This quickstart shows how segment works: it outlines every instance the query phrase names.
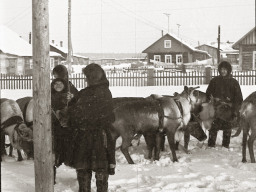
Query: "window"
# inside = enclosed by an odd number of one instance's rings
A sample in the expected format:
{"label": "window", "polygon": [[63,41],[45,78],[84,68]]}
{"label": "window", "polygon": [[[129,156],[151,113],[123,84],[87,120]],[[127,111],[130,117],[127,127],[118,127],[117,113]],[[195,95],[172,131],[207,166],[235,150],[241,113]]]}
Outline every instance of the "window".
{"label": "window", "polygon": [[177,54],[176,57],[176,64],[182,64],[183,62],[183,58],[182,54]]}
{"label": "window", "polygon": [[50,58],[50,69],[53,69],[54,67],[54,58]]}
{"label": "window", "polygon": [[164,43],[164,48],[171,48],[171,40],[165,40]]}
{"label": "window", "polygon": [[172,63],[172,55],[165,55],[165,63]]}
{"label": "window", "polygon": [[30,69],[33,69],[33,61],[34,60],[30,59]]}
{"label": "window", "polygon": [[155,61],[159,61],[160,63],[161,59],[161,56],[159,55],[154,55],[154,59]]}

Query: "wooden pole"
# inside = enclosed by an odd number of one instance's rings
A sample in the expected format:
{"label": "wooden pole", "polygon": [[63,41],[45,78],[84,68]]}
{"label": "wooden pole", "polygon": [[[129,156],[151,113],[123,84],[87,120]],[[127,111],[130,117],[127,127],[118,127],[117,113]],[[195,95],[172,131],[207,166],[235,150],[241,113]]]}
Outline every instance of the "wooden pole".
{"label": "wooden pole", "polygon": [[217,62],[219,65],[220,59],[220,24],[218,27],[218,39],[217,37],[218,43],[217,56]]}
{"label": "wooden pole", "polygon": [[71,73],[71,69],[72,55],[72,48],[71,33],[71,0],[68,0],[68,53],[67,58],[68,70],[69,74]]}
{"label": "wooden pole", "polygon": [[33,116],[33,124],[34,158],[35,180],[35,192],[53,192],[54,190],[53,168],[52,145],[51,115],[51,109],[50,74],[50,63],[49,52],[50,48],[49,43],[49,19],[48,0],[32,0],[32,34],[33,39],[32,43],[33,49],[33,97],[34,101]]}

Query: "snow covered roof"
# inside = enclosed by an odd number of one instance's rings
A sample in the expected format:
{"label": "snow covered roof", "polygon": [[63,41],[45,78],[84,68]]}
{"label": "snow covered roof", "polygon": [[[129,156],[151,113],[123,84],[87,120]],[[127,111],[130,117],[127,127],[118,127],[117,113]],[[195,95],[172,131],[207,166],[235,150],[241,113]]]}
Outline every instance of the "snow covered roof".
{"label": "snow covered roof", "polygon": [[[50,44],[51,46],[57,49],[61,52],[65,54],[68,54],[68,48],[59,46],[55,44],[51,43]],[[73,54],[73,56],[81,58],[88,59],[88,57],[82,56],[83,55]]]}
{"label": "snow covered roof", "polygon": [[[201,45],[200,45],[194,48],[196,48],[197,49],[203,46],[207,46],[215,49],[217,49],[219,48],[213,45],[207,44],[203,44]],[[220,50],[222,50],[221,48]]]}
{"label": "snow covered roof", "polygon": [[32,47],[28,42],[23,39],[16,33],[5,26],[4,25],[0,25],[0,49],[3,53],[15,55],[20,56],[32,56]]}
{"label": "snow covered roof", "polygon": [[50,56],[53,57],[62,57],[63,58],[61,54],[54,52],[50,51]]}
{"label": "snow covered roof", "polygon": [[[32,45],[27,42],[27,41],[23,39],[16,33],[7,27],[3,25],[0,25],[0,51],[2,51],[4,53],[19,56],[27,56],[32,57]],[[62,57],[61,54],[54,52],[50,52],[50,56],[55,57]]]}
{"label": "snow covered roof", "polygon": [[[232,48],[233,43],[224,42],[220,42],[220,48],[222,52],[235,52],[238,51]],[[213,42],[205,44],[206,45],[216,48],[218,48],[218,42]]]}
{"label": "snow covered roof", "polygon": [[[252,29],[241,38],[231,46],[234,47],[232,48],[239,49],[239,44],[245,39],[247,39],[245,38],[251,34],[251,33],[255,33],[254,34],[254,38],[256,33],[256,27],[255,27]],[[255,38],[254,39],[254,43],[255,42]]]}

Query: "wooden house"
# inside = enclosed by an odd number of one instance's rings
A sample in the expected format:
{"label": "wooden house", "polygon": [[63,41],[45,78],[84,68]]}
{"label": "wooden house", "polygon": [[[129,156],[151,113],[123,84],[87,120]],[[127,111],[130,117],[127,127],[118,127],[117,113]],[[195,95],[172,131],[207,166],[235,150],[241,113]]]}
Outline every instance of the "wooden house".
{"label": "wooden house", "polygon": [[[204,45],[200,45],[194,48],[208,52],[212,57],[212,58],[217,59],[218,49],[217,47],[207,44],[202,44]],[[221,48],[220,51],[222,51]]]}
{"label": "wooden house", "polygon": [[255,70],[256,68],[256,31],[256,27],[255,27],[251,30],[236,42],[233,44],[232,48],[238,50],[239,50],[239,65],[242,69],[243,70]]}
{"label": "wooden house", "polygon": [[[32,57],[32,45],[23,39],[16,33],[10,29],[3,25],[0,25],[0,67],[1,65],[0,73],[4,74],[17,75],[32,75],[33,64]],[[65,59],[59,54],[50,52],[50,62],[51,68],[55,65],[59,64],[61,60]]]}
{"label": "wooden house", "polygon": [[[61,41],[59,46],[55,44],[53,43],[55,42],[50,43],[50,51],[61,54],[61,55],[64,59],[65,60],[67,59],[68,51],[68,49],[62,46],[62,41]],[[88,65],[89,63],[89,58],[87,57],[76,54],[73,54],[72,56],[73,62],[72,60],[72,65]]]}
{"label": "wooden house", "polygon": [[[220,45],[220,60],[225,60],[229,62],[233,65],[237,65],[238,63],[238,55],[239,55],[238,51],[233,49],[232,46],[233,43],[227,42],[221,42]],[[212,56],[214,64],[217,64],[218,43],[217,42],[213,42],[209,44],[205,44],[195,47],[196,49],[203,50],[207,52]]]}
{"label": "wooden house", "polygon": [[205,51],[199,50],[194,48],[188,44],[177,37],[174,36],[167,33],[167,34],[163,36],[143,51],[142,53],[147,53],[147,60],[148,64],[151,63],[159,62],[167,65],[171,64],[176,65],[195,62],[197,60],[202,60],[209,59],[211,56]]}

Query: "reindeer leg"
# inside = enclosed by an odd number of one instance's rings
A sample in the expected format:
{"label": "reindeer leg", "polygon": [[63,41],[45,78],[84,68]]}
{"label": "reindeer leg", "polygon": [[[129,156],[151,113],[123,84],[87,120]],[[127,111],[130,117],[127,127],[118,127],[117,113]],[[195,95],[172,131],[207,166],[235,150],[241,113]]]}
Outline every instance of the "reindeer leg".
{"label": "reindeer leg", "polygon": [[1,139],[1,156],[6,155],[7,155],[5,147],[5,135],[3,131],[3,130],[0,131]]}
{"label": "reindeer leg", "polygon": [[156,137],[156,144],[154,154],[154,160],[159,160],[160,158],[160,152],[162,149],[164,144],[165,138],[164,133],[160,132],[157,132]]}
{"label": "reindeer leg", "polygon": [[243,132],[242,147],[242,161],[243,163],[247,162],[246,157],[246,151],[247,137],[249,130],[249,126],[244,119],[241,119],[241,127],[243,128]]}
{"label": "reindeer leg", "polygon": [[13,157],[13,147],[14,146],[10,145],[9,150],[9,156],[12,157]]}
{"label": "reindeer leg", "polygon": [[190,135],[189,130],[187,127],[184,133],[184,147],[186,150],[187,152],[188,150],[188,146],[190,138]]}
{"label": "reindeer leg", "polygon": [[167,136],[169,144],[172,154],[173,158],[173,162],[178,162],[178,161],[175,150],[175,134],[170,132],[167,132]]}
{"label": "reindeer leg", "polygon": [[123,137],[122,136],[123,142],[122,140],[121,150],[129,164],[134,164],[134,163],[130,155],[128,150],[130,145],[131,145],[131,142],[132,138],[128,138],[126,139]]}
{"label": "reindeer leg", "polygon": [[146,157],[146,159],[151,159],[152,157],[153,150],[155,146],[155,134],[153,133],[145,133],[144,135],[143,133],[147,147],[148,153]]}
{"label": "reindeer leg", "polygon": [[256,137],[256,133],[252,128],[252,133],[249,138],[248,141],[248,146],[251,162],[251,163],[255,163],[255,159],[254,155],[253,144]]}
{"label": "reindeer leg", "polygon": [[21,156],[21,151],[17,149],[18,159],[18,161],[22,161],[23,159],[22,154]]}

